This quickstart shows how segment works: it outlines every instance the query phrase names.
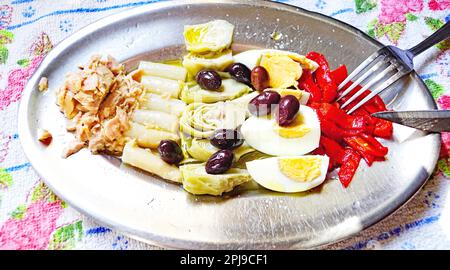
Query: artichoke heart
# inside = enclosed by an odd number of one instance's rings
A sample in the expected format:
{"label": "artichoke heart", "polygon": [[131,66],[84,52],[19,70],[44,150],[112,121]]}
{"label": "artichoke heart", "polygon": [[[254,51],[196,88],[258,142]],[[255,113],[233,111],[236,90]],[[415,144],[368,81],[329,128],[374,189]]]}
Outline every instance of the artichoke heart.
{"label": "artichoke heart", "polygon": [[220,51],[227,48],[231,45],[233,37],[234,25],[224,20],[215,20],[207,23],[194,25],[186,25],[184,28],[184,37],[187,50],[193,52],[197,53],[201,53],[211,51]]}
{"label": "artichoke heart", "polygon": [[208,103],[214,103],[219,101],[232,100],[250,92],[252,89],[248,86],[244,84],[238,82],[233,79],[226,79],[222,81],[221,91],[210,91],[202,89],[198,84],[192,87],[184,87],[181,93],[181,100],[188,104],[195,102]]}
{"label": "artichoke heart", "polygon": [[182,177],[183,188],[190,193],[197,195],[206,194],[218,196],[225,192],[229,192],[235,187],[251,180],[252,179],[247,170],[234,168],[229,169],[225,174],[213,175],[206,173],[205,164],[189,164],[180,166]]}
{"label": "artichoke heart", "polygon": [[223,128],[233,129],[239,126],[245,121],[246,111],[243,107],[231,102],[218,102],[213,104],[199,103],[192,103],[187,106],[180,119],[180,130],[189,135],[196,138],[207,138],[211,136],[216,129]]}
{"label": "artichoke heart", "polygon": [[219,71],[223,70],[233,62],[232,50],[226,50],[220,53],[209,53],[206,55],[200,55],[192,53],[189,53],[183,57],[182,65],[186,68],[191,75],[197,74],[200,70],[205,69],[211,69]]}
{"label": "artichoke heart", "polygon": [[210,156],[219,150],[210,143],[209,140],[205,139],[200,139],[194,138],[191,143],[190,147],[187,150],[190,156],[197,160],[204,162],[208,160]]}
{"label": "artichoke heart", "polygon": [[[201,139],[193,138],[190,145],[187,150],[187,151],[191,157],[199,161],[206,162],[209,158],[212,155],[216,152],[220,150],[212,145],[209,140],[205,139]],[[233,150],[234,155],[237,162],[242,156],[257,150],[255,150],[247,144],[245,143],[237,148]]]}

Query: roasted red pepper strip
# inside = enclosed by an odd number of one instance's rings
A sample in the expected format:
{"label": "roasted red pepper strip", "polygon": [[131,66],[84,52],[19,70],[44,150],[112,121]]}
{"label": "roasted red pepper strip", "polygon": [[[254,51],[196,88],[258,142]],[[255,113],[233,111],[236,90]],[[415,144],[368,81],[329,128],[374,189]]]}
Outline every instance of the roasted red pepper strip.
{"label": "roasted red pepper strip", "polygon": [[311,70],[307,70],[305,69],[299,81],[299,83],[298,87],[310,93],[311,97],[310,96],[309,102],[321,102],[322,100],[322,93],[320,89],[314,81],[313,74],[312,76]]}
{"label": "roasted red pepper strip", "polygon": [[392,122],[381,119],[377,119],[374,130],[373,131],[373,136],[378,137],[384,138],[388,139],[392,137],[393,133],[393,127]]}
{"label": "roasted red pepper strip", "polygon": [[369,116],[370,116],[370,114],[363,106],[355,110],[352,114],[352,115]]}
{"label": "roasted red pepper strip", "polygon": [[[344,108],[345,111],[349,111],[351,109],[359,102],[365,97],[370,94],[370,91],[366,90],[359,96]],[[357,93],[362,87],[359,85],[353,89],[344,97],[338,102],[341,104],[342,104],[345,102]]]}
{"label": "roasted red pepper strip", "polygon": [[[386,107],[383,101],[379,95],[377,95],[365,103],[362,107],[371,114],[377,112],[386,110]],[[364,92],[348,105],[345,108],[346,112],[352,108],[365,97],[370,94],[370,90],[369,90],[364,91]],[[359,91],[362,87],[359,85],[352,90],[344,97],[338,102],[342,104]],[[349,82],[344,88],[344,89],[349,86],[350,86],[351,82]]]}
{"label": "roasted red pepper strip", "polygon": [[[348,76],[346,66],[342,66],[331,72],[323,55],[315,52],[310,52],[306,57],[317,62],[320,65],[316,72],[312,73],[308,70],[299,82],[299,85],[304,85],[307,80],[317,93],[316,97],[321,94],[321,99],[309,100],[308,105],[316,111],[320,121],[322,134],[319,148],[313,151],[314,154],[324,155],[325,154],[330,157],[330,161],[329,170],[336,166],[340,166],[339,178],[345,188],[351,181],[357,169],[361,159],[364,159],[366,163],[370,166],[377,161],[383,161],[388,152],[388,148],[383,146],[375,137],[391,138],[393,130],[391,122],[372,117],[371,114],[377,112],[386,110],[386,106],[380,96],[377,95],[355,111],[351,116],[345,112],[349,110],[370,93],[368,89],[352,102],[345,108],[341,110],[341,105],[362,88],[357,86],[345,97],[338,102],[334,102],[334,97],[329,99],[330,94],[329,87],[333,87],[339,85]],[[353,83],[349,82],[344,89]]]}
{"label": "roasted red pepper strip", "polygon": [[383,154],[382,157],[384,157],[388,152],[388,148],[384,146],[376,139],[374,137],[367,134],[362,134],[358,136],[362,137],[364,139],[376,149],[381,153]]}
{"label": "roasted red pepper strip", "polygon": [[347,124],[348,120],[348,116],[346,113],[335,106],[331,104],[327,103],[322,103],[318,105],[314,104],[313,108],[316,109],[317,114],[318,114],[320,119],[326,119],[334,122],[338,124]]}
{"label": "roasted red pepper strip", "polygon": [[362,153],[358,151],[358,152],[368,165],[369,166],[371,166],[375,160],[375,156],[371,155],[367,153],[363,152]]}
{"label": "roasted red pepper strip", "polygon": [[335,69],[336,70],[331,71],[331,76],[336,84],[338,85],[343,82],[348,75],[348,73],[347,69],[345,65],[342,65]]}
{"label": "roasted red pepper strip", "polygon": [[370,115],[363,107],[361,107],[359,108],[353,112],[353,115],[362,117],[365,119],[366,125],[364,131],[366,133],[372,136],[377,122],[377,119],[371,116]]}
{"label": "roasted red pepper strip", "polygon": [[[363,108],[370,114],[372,114],[380,111],[384,111],[378,108],[378,106],[373,103],[369,101],[370,102],[368,102],[361,107],[359,108]],[[350,106],[352,107],[355,105]]]}
{"label": "roasted red pepper strip", "polygon": [[377,108],[378,111],[385,111],[387,110],[386,106],[384,102],[379,95],[375,95],[370,101],[372,105],[373,103]]}
{"label": "roasted red pepper strip", "polygon": [[355,130],[364,131],[365,127],[365,121],[364,117],[360,116],[354,116],[348,115],[342,110],[336,107],[335,105],[327,103],[322,103],[318,105],[314,103],[310,105],[315,110],[318,115],[319,119],[324,119],[335,123],[341,128],[351,130]]}
{"label": "roasted red pepper strip", "polygon": [[354,116],[351,120],[349,125],[348,127],[352,129],[360,129],[364,130],[366,128],[367,124],[366,118],[363,116]]}
{"label": "roasted red pepper strip", "polygon": [[367,125],[366,123],[365,133],[371,135],[373,135],[375,128],[376,123],[377,123],[376,119],[370,116],[371,115],[366,115],[364,116],[363,116],[366,120]]}
{"label": "roasted red pepper strip", "polygon": [[351,149],[345,149],[343,157],[343,161],[339,171],[338,173],[339,179],[342,184],[345,188],[349,185],[358,168],[361,157],[359,154]]}
{"label": "roasted red pepper strip", "polygon": [[319,53],[315,52],[311,52],[306,55],[307,58],[317,62],[319,66],[315,72],[315,77],[317,84],[322,91],[322,102],[330,102],[334,101],[337,95],[337,85],[332,78],[330,69],[328,63],[323,55]]}
{"label": "roasted red pepper strip", "polygon": [[321,131],[323,134],[332,139],[337,141],[341,141],[344,136],[343,132],[344,131],[337,126],[337,125],[330,121],[323,119],[320,120]]}
{"label": "roasted red pepper strip", "polygon": [[345,137],[355,136],[365,131],[361,129],[342,129],[332,122],[331,121],[323,120],[321,118],[320,122],[321,128],[321,132],[326,136],[338,142],[343,141],[341,140]]}
{"label": "roasted red pepper strip", "polygon": [[321,136],[320,143],[324,149],[327,156],[329,156],[333,164],[333,165],[340,164],[342,163],[342,159],[344,154],[344,150],[338,143],[331,139],[327,137],[323,136]]}
{"label": "roasted red pepper strip", "polygon": [[319,147],[313,151],[312,152],[313,155],[324,155],[326,154],[325,150],[322,145],[319,145]]}
{"label": "roasted red pepper strip", "polygon": [[344,141],[352,148],[357,151],[361,153],[366,153],[372,155],[376,157],[384,157],[387,153],[387,148],[383,149],[381,149],[377,146],[373,145],[363,137],[365,134],[361,134],[357,136],[348,137],[344,138]]}

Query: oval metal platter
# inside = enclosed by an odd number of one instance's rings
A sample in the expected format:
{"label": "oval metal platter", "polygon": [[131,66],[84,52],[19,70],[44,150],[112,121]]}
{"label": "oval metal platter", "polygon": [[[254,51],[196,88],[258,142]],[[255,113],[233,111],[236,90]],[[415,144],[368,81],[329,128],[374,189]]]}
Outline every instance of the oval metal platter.
{"label": "oval metal platter", "polygon": [[[73,137],[65,131],[65,120],[55,104],[55,92],[63,80],[65,73],[76,70],[77,65],[87,62],[90,56],[97,53],[108,53],[125,63],[129,69],[135,68],[139,60],[163,60],[180,58],[183,53],[183,26],[223,18],[236,26],[234,46],[236,50],[259,47],[289,50],[304,54],[313,50],[326,54],[333,69],[343,63],[351,70],[382,45],[357,29],[328,17],[287,5],[261,1],[202,1],[174,2],[158,3],[126,11],[103,19],[82,29],[63,41],[50,52],[28,83],[22,97],[19,115],[19,134],[25,153],[46,184],[60,197],[81,212],[93,217],[101,223],[138,239],[164,247],[194,249],[284,249],[311,248],[328,244],[350,236],[379,221],[393,212],[414,195],[426,181],[435,167],[440,147],[440,136],[395,125],[393,139],[385,142],[390,150],[386,162],[379,162],[368,168],[363,161],[352,183],[346,190],[332,175],[321,187],[305,193],[288,195],[270,192],[258,187],[241,188],[222,197],[204,196],[191,196],[180,187],[122,164],[119,159],[100,155],[92,155],[85,149],[67,159],[60,158],[63,148]],[[435,104],[425,85],[415,73],[382,95],[392,110],[436,109]],[[53,143],[45,148],[37,139],[38,128],[48,129],[53,135]],[[49,77],[49,90],[44,93],[37,91],[39,79],[43,76]],[[275,31],[282,35],[279,40],[273,40],[270,36]]]}

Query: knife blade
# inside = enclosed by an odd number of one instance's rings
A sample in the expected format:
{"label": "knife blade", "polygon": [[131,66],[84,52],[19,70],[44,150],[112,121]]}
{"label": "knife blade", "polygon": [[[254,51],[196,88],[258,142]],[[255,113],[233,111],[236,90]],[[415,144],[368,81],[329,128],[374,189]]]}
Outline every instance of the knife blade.
{"label": "knife blade", "polygon": [[417,129],[430,132],[441,132],[450,131],[450,110],[425,110],[421,111],[386,111],[374,113],[373,112],[372,116]]}

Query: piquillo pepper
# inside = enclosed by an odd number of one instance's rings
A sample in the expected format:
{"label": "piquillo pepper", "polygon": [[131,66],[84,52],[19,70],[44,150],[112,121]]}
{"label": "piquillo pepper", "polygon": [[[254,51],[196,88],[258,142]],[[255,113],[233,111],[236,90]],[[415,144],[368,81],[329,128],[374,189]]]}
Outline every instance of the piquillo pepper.
{"label": "piquillo pepper", "polygon": [[365,134],[361,134],[357,136],[348,137],[344,138],[344,141],[352,148],[357,151],[361,153],[364,153],[372,155],[376,157],[384,157],[387,153],[387,148],[383,147],[376,139],[370,136],[374,140],[382,147],[377,146],[379,145],[374,145],[372,140],[365,138]]}
{"label": "piquillo pepper", "polygon": [[[382,154],[382,158],[383,157],[388,153],[388,148],[384,146],[376,139],[374,137],[364,133],[358,136],[362,137],[364,139],[378,151]],[[377,156],[376,154],[375,156]]]}
{"label": "piquillo pepper", "polygon": [[348,187],[348,186],[356,172],[359,165],[360,159],[361,161],[361,157],[358,153],[351,149],[345,149],[344,151],[343,160],[342,164],[338,173],[338,176],[340,181],[344,187]]}
{"label": "piquillo pepper", "polygon": [[335,141],[327,137],[323,136],[321,136],[320,143],[320,145],[324,148],[325,152],[330,158],[333,165],[337,165],[342,164],[342,160],[344,153],[344,149]]}
{"label": "piquillo pepper", "polygon": [[321,130],[323,134],[332,139],[337,141],[341,141],[344,136],[344,134],[343,130],[338,127],[337,125],[332,122],[325,119],[321,119],[320,122]]}
{"label": "piquillo pepper", "polygon": [[323,119],[334,122],[338,127],[345,129],[357,130],[364,131],[366,124],[366,120],[361,116],[352,116],[347,114],[342,110],[336,107],[335,105],[327,103],[322,103],[320,104],[311,104],[312,108],[315,109],[318,115],[319,119]]}
{"label": "piquillo pepper", "polygon": [[332,71],[331,72],[331,76],[335,83],[338,85],[342,83],[348,75],[348,73],[347,69],[345,65],[340,65],[339,67]]}
{"label": "piquillo pepper", "polygon": [[365,130],[359,129],[342,129],[332,122],[324,119],[320,119],[321,130],[324,135],[338,142],[339,142],[345,137],[355,136],[362,133]]}
{"label": "piquillo pepper", "polygon": [[322,145],[318,145],[320,146],[311,153],[314,155],[324,155],[326,154],[325,150]]}
{"label": "piquillo pepper", "polygon": [[[370,94],[370,90],[365,91],[342,110],[340,106],[363,87],[358,85],[345,97],[335,102],[337,85],[343,82],[348,75],[345,64],[332,71],[329,70],[328,64],[323,55],[311,51],[306,57],[319,63],[319,67],[313,74],[308,70],[304,70],[304,75],[299,82],[299,86],[311,93],[312,99],[307,104],[316,111],[320,122],[322,135],[320,141],[320,146],[312,154],[328,155],[330,159],[329,169],[339,166],[338,176],[343,186],[347,187],[353,178],[362,158],[370,166],[377,161],[384,161],[389,149],[384,146],[374,137],[391,138],[393,131],[391,122],[372,117],[373,113],[387,110],[383,100],[377,95],[363,105],[350,115],[346,113],[365,97]],[[348,82],[344,89],[353,83]]]}
{"label": "piquillo pepper", "polygon": [[382,119],[377,119],[377,121],[374,128],[373,133],[374,136],[388,139],[392,137],[393,133],[393,127],[392,122],[387,121]]}
{"label": "piquillo pepper", "polygon": [[[361,108],[363,108],[371,114],[377,112],[386,110],[386,107],[383,101],[380,96],[376,95],[371,99],[364,104]],[[345,108],[346,112],[352,108],[359,102],[364,98],[370,94],[370,90],[365,90],[364,92],[348,105]],[[347,101],[347,100],[358,92],[362,87],[359,85],[353,89],[344,97],[338,103],[342,104]],[[344,88],[344,89],[348,87],[352,84],[352,82],[348,82]]]}
{"label": "piquillo pepper", "polygon": [[315,77],[317,84],[322,91],[322,102],[332,102],[336,98],[337,92],[337,85],[333,79],[331,73],[328,63],[323,55],[319,53],[315,52],[311,52],[306,55],[307,58],[317,62],[319,66],[315,72]]}
{"label": "piquillo pepper", "polygon": [[299,83],[298,87],[310,93],[311,96],[309,102],[321,102],[322,100],[322,93],[320,89],[314,81],[313,75],[312,74],[310,70],[303,70],[303,73],[299,81]]}

